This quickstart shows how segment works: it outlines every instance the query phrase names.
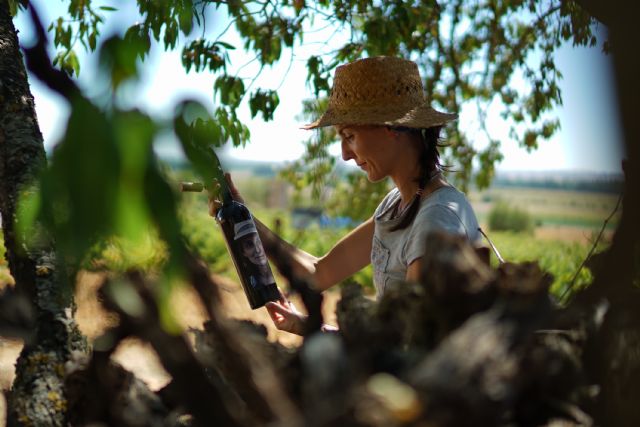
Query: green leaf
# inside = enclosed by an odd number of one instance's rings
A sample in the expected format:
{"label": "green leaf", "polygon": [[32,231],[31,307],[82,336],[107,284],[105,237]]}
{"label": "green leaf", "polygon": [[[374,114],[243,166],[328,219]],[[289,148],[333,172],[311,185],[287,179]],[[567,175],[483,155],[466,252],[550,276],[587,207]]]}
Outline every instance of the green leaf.
{"label": "green leaf", "polygon": [[102,44],[99,55],[102,69],[108,71],[112,87],[116,89],[125,81],[136,78],[138,74],[138,66],[137,59],[140,53],[144,48],[143,43],[139,37],[131,37],[126,40],[114,35]]}
{"label": "green leaf", "polygon": [[184,152],[196,171],[202,178],[205,183],[211,183],[215,178],[219,181],[224,179],[221,172],[219,160],[212,146],[219,146],[224,142],[223,133],[218,122],[213,120],[203,105],[196,101],[184,101],[178,108],[174,117],[174,129],[182,145]]}
{"label": "green leaf", "polygon": [[89,46],[92,51],[96,49],[97,36],[96,32],[91,32],[89,35],[88,40]]}
{"label": "green leaf", "polygon": [[242,79],[226,75],[223,75],[218,78],[214,84],[214,91],[219,94],[221,104],[230,106],[234,108],[238,107],[244,95],[244,84]]}
{"label": "green leaf", "polygon": [[100,10],[109,11],[117,11],[118,9],[114,7],[110,6],[100,6],[99,8]]}
{"label": "green leaf", "polygon": [[[50,164],[40,181],[42,198],[42,219],[47,228],[53,231],[58,247],[72,258],[79,260],[100,236],[104,236],[113,230],[113,211],[116,201],[120,170],[120,164],[118,152],[112,133],[113,127],[104,114],[86,99],[78,98],[73,101],[65,135],[53,153]],[[86,135],[93,135],[89,140]]]}
{"label": "green leaf", "polygon": [[537,141],[538,133],[534,131],[527,131],[524,136],[523,143],[525,147],[529,150],[536,148],[537,148]]}
{"label": "green leaf", "polygon": [[79,76],[80,67],[79,62],[77,56],[73,50],[71,51],[70,51],[66,57],[66,61],[67,61],[69,67],[74,71],[76,76]]}
{"label": "green leaf", "polygon": [[135,51],[138,57],[142,60],[145,58],[149,51],[151,46],[151,42],[148,29],[143,25],[137,24],[128,28],[126,32],[125,31],[124,41],[132,47]]}
{"label": "green leaf", "polygon": [[251,95],[249,102],[250,109],[252,118],[256,116],[258,112],[261,112],[265,121],[273,120],[273,115],[279,103],[279,98],[277,92],[272,90],[263,91],[262,89],[259,89]]}
{"label": "green leaf", "polygon": [[[40,192],[38,188],[34,187],[35,188],[25,189],[20,192],[15,226],[16,231],[19,241],[27,243],[34,238],[34,230],[37,230],[37,221],[40,214],[42,204]],[[20,245],[17,247],[21,247],[24,245]]]}
{"label": "green leaf", "polygon": [[186,0],[183,5],[179,6],[179,12],[178,16],[179,20],[179,27],[183,34],[188,35],[191,31],[193,27],[193,19],[194,15],[193,10],[193,5],[191,0]]}
{"label": "green leaf", "polygon": [[227,49],[230,50],[235,50],[236,48],[236,47],[228,43],[222,41],[218,41],[213,44],[216,44],[222,46]]}
{"label": "green leaf", "polygon": [[129,112],[119,112],[114,115],[112,123],[115,141],[120,153],[120,175],[118,181],[119,185],[115,208],[115,221],[114,225],[116,233],[135,242],[140,242],[145,236],[150,226],[150,218],[145,195],[145,174],[152,164],[152,144],[156,131],[156,125],[145,115],[136,111]]}

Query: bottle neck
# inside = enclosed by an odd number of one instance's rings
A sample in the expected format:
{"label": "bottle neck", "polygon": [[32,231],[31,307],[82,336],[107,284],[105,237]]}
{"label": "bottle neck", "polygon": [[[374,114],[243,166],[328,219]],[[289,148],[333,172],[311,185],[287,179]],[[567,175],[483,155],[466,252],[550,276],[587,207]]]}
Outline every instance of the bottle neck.
{"label": "bottle neck", "polygon": [[222,191],[222,201],[224,205],[225,205],[229,204],[233,202],[233,198],[231,193],[229,189],[225,187]]}

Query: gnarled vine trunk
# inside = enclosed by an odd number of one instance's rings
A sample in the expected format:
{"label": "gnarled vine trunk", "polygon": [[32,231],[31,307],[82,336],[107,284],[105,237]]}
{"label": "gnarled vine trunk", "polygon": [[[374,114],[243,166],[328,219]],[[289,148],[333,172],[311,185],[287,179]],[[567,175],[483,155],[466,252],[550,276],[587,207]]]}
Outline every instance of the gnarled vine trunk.
{"label": "gnarled vine trunk", "polygon": [[8,425],[66,426],[66,401],[63,385],[65,364],[73,351],[85,349],[84,341],[72,317],[73,298],[64,269],[56,258],[54,246],[51,241],[41,242],[36,245],[28,243],[18,233],[15,223],[19,195],[35,182],[38,172],[46,163],[43,140],[37,121],[33,97],[30,91],[15,28],[10,15],[7,0],[0,0],[0,209],[8,264],[16,283],[15,290],[6,290],[0,298],[24,298],[31,302],[35,325],[16,364],[16,378],[8,397]]}

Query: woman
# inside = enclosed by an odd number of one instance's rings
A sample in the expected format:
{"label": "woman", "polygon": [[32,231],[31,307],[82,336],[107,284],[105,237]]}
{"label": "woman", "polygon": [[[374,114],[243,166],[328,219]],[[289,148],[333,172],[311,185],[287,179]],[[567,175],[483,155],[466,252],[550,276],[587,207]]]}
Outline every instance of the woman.
{"label": "woman", "polygon": [[[376,57],[356,61],[337,68],[327,110],[318,120],[303,127],[309,129],[333,125],[341,139],[343,160],[352,160],[366,173],[369,180],[373,182],[390,177],[395,186],[382,201],[372,216],[340,240],[327,254],[318,258],[288,244],[284,243],[292,258],[295,272],[307,278],[320,290],[324,290],[340,282],[372,262],[374,270],[374,283],[379,297],[391,282],[418,280],[424,252],[424,237],[429,230],[441,230],[465,236],[472,242],[478,240],[478,224],[474,213],[465,196],[448,183],[442,175],[437,147],[440,129],[458,115],[438,112],[427,105],[424,98],[422,82],[416,63],[398,58],[388,57]],[[305,317],[285,300],[266,304],[276,327],[294,333],[302,333]],[[258,222],[258,231],[263,241],[282,241],[263,224]],[[239,196],[231,183],[232,192]]]}

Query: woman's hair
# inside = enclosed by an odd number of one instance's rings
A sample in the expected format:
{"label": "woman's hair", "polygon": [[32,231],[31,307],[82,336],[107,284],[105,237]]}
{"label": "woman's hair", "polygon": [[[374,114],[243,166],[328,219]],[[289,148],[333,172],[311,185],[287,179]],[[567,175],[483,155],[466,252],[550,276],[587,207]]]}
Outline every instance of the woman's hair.
{"label": "woman's hair", "polygon": [[[408,133],[418,138],[421,142],[420,157],[419,155],[420,175],[414,179],[418,184],[420,190],[423,190],[430,179],[436,173],[443,170],[448,170],[448,166],[441,165],[440,160],[439,148],[445,146],[440,141],[441,126],[421,129],[402,127],[392,127],[393,130]],[[391,231],[401,230],[407,228],[415,218],[419,210],[421,199],[417,194],[410,203],[402,217],[400,223],[393,227]]]}

